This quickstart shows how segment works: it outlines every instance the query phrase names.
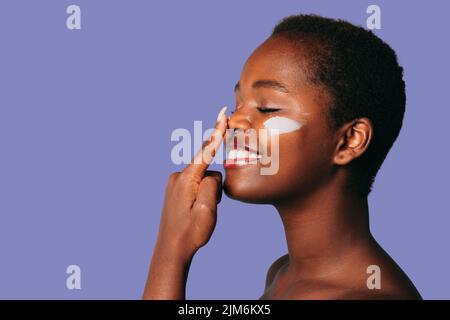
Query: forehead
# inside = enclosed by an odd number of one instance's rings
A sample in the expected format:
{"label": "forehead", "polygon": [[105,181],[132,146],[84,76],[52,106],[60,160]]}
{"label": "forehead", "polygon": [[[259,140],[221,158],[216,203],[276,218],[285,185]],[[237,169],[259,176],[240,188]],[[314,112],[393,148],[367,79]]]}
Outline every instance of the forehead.
{"label": "forehead", "polygon": [[287,87],[288,95],[305,106],[309,106],[309,110],[319,110],[322,115],[326,113],[333,100],[329,90],[322,84],[315,82],[311,82],[312,77],[311,73],[313,68],[310,56],[310,52],[315,52],[314,49],[309,50],[309,46],[315,45],[306,40],[302,41],[291,41],[285,38],[279,37],[271,37],[258,47],[251,55],[246,62],[241,73],[239,84],[240,89],[245,91],[249,90],[255,82],[262,80],[276,81]]}
{"label": "forehead", "polygon": [[242,70],[240,80],[241,86],[259,79],[275,80],[284,83],[293,89],[305,83],[307,78],[308,62],[305,45],[301,43],[295,43],[284,38],[278,37],[271,37],[259,46],[250,56],[246,62]]}

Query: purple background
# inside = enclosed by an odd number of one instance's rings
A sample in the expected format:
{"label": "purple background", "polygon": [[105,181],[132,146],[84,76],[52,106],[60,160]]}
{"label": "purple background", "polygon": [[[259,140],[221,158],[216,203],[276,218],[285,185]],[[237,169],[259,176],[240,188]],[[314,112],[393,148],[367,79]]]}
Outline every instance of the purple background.
{"label": "purple background", "polygon": [[[425,298],[450,298],[449,217],[449,148],[447,122],[450,112],[448,101],[449,50],[448,31],[450,6],[448,1],[273,1],[198,1],[104,1],[71,0],[34,1],[1,0],[0,8],[0,298],[138,299],[141,295],[158,225],[164,188],[169,173],[181,169],[170,162],[171,133],[174,128],[193,128],[193,120],[204,120],[204,127],[211,127],[222,104],[234,107],[233,88],[247,55],[268,36],[275,23],[285,16],[296,13],[314,13],[344,19],[365,27],[367,5],[375,3],[382,8],[382,29],[375,32],[393,46],[406,70],[408,105],[401,135],[383,166],[370,199],[372,229],[377,239],[405,270]],[[224,197],[220,206],[217,228],[209,244],[198,252],[191,267],[187,292],[187,298],[254,299],[262,295],[266,270],[272,261],[287,251],[279,215],[271,207],[242,204]],[[66,30],[66,6],[77,3],[82,9],[82,31]],[[82,290],[67,291],[65,269],[72,263],[82,268]]]}

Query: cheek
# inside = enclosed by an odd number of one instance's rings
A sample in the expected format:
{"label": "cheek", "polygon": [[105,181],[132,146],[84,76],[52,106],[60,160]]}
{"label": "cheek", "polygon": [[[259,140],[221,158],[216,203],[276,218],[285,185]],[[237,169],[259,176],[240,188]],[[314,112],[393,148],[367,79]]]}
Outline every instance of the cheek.
{"label": "cheek", "polygon": [[228,171],[224,183],[224,189],[226,194],[230,197],[241,201],[253,203],[273,203],[285,196],[297,191],[300,184],[305,182],[310,179],[308,175],[309,168],[312,164],[313,160],[307,156],[302,147],[304,143],[301,131],[290,134],[283,134],[279,136],[278,145],[278,157],[273,154],[274,151],[271,145],[268,146],[271,160],[278,162],[278,168],[275,174],[262,174],[259,166],[245,168],[238,171]]}
{"label": "cheek", "polygon": [[297,133],[280,137],[280,159],[279,178],[285,181],[286,192],[290,188],[294,191],[309,188],[326,178],[330,173],[331,168],[332,146],[327,134],[315,128],[305,126]]}
{"label": "cheek", "polygon": [[[293,122],[291,124],[292,132],[279,134],[278,139],[278,169],[275,174],[261,175],[259,166],[251,167],[237,171],[228,171],[224,183],[224,189],[227,195],[235,199],[246,202],[255,203],[272,203],[283,197],[290,196],[305,192],[318,184],[321,180],[325,179],[330,168],[330,143],[326,143],[327,139],[327,134],[312,126],[306,124],[300,128],[294,128]],[[273,161],[273,150],[272,145],[268,142],[268,150]],[[286,130],[288,122],[284,122],[284,126],[279,128]]]}

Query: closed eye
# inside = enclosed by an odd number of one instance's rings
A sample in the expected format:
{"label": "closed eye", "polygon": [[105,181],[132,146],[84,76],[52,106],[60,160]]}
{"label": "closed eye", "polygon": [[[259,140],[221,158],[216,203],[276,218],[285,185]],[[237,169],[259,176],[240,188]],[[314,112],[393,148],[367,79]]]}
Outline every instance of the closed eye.
{"label": "closed eye", "polygon": [[257,107],[258,111],[262,113],[267,113],[276,112],[282,110],[279,108],[273,108],[261,107]]}

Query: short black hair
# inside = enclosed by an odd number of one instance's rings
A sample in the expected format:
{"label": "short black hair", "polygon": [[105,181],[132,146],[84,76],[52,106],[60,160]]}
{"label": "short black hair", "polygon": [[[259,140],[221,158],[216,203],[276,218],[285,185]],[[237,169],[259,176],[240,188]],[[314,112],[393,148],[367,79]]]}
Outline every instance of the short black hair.
{"label": "short black hair", "polygon": [[402,125],[406,102],[405,89],[405,83],[403,79],[403,68],[399,65],[396,54],[392,48],[372,32],[342,20],[337,20],[314,15],[306,15],[300,14],[287,17],[277,24],[273,30],[271,37],[285,37],[291,41],[298,42],[308,41],[314,45],[306,47],[311,68],[308,77],[312,82],[324,86],[330,95],[332,102],[329,108],[328,112],[332,125],[338,128],[345,123],[363,117],[369,118],[373,122],[374,132],[371,143],[365,153],[359,158],[352,162],[351,166],[356,167],[352,175],[355,187],[366,194],[370,193],[375,176],[399,133]]}

